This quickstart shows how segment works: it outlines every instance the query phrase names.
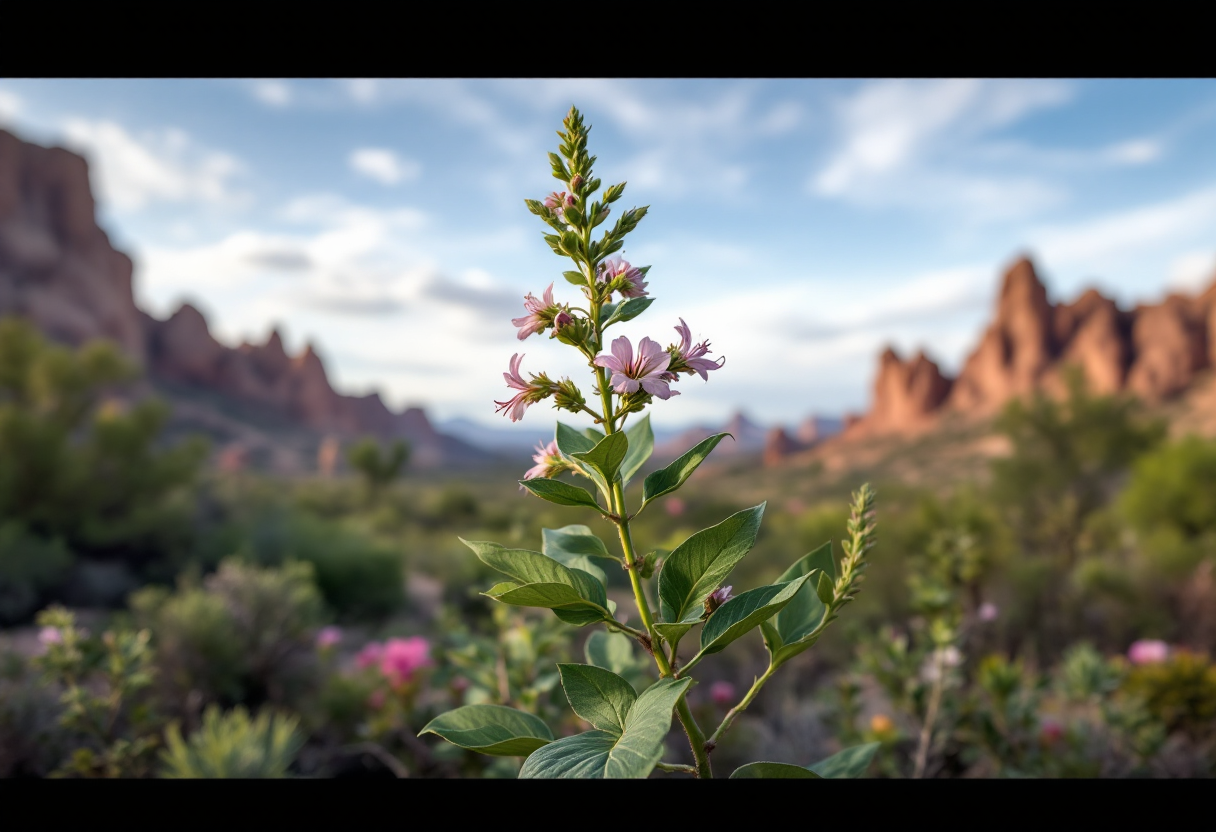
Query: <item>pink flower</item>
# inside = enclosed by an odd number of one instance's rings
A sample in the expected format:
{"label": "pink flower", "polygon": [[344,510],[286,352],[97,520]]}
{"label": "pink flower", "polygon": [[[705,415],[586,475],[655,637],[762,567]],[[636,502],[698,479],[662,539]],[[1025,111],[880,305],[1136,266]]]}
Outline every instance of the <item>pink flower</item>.
{"label": "pink flower", "polygon": [[611,347],[612,356],[600,355],[594,361],[595,365],[612,370],[611,384],[616,393],[623,395],[636,392],[641,387],[645,392],[664,400],[680,393],[669,389],[669,380],[664,377],[671,358],[658,344],[647,337],[642,338],[638,346],[638,354],[635,360],[631,343],[625,335],[613,340]]}
{"label": "pink flower", "polygon": [[546,444],[538,444],[533,459],[536,465],[526,471],[523,477],[524,480],[540,477],[551,477],[565,469],[566,465],[557,447],[555,439]]}
{"label": "pink flower", "polygon": [[517,335],[519,340],[523,340],[532,334],[542,331],[552,323],[554,312],[553,283],[544,291],[541,301],[528,292],[524,300],[525,309],[528,314],[522,317],[512,319],[512,324],[519,328]]}
{"label": "pink flower", "polygon": [[356,656],[356,666],[360,669],[365,669],[375,665],[380,662],[384,649],[383,645],[378,642],[370,642],[363,647]]}
{"label": "pink flower", "polygon": [[575,204],[575,197],[571,194],[564,192],[554,192],[545,198],[544,205],[554,211],[554,213],[559,220],[564,220],[564,208],[571,207]]}
{"label": "pink flower", "polygon": [[609,286],[610,291],[618,291],[624,298],[636,298],[648,295],[642,271],[623,259],[613,258],[600,263],[597,272],[597,281]]}
{"label": "pink flower", "polygon": [[995,620],[999,614],[999,610],[997,606],[990,602],[985,602],[980,605],[977,612],[977,616],[980,621],[986,622],[990,622]]}
{"label": "pink flower", "polygon": [[327,650],[337,645],[342,639],[342,632],[341,628],[332,625],[321,628],[316,637],[316,646],[321,650]]}
{"label": "pink flower", "polygon": [[704,605],[706,614],[712,614],[731,598],[732,586],[724,586],[717,589],[705,600]]}
{"label": "pink flower", "polygon": [[61,632],[57,628],[48,626],[42,628],[39,633],[38,639],[41,644],[48,646],[54,644],[61,644],[63,640]]}
{"label": "pink flower", "polygon": [[385,643],[380,661],[380,672],[392,683],[396,685],[408,683],[416,671],[432,664],[429,654],[430,644],[424,637],[413,637],[406,639],[390,639]]}
{"label": "pink flower", "polygon": [[710,687],[709,695],[712,701],[718,706],[725,707],[731,704],[734,700],[736,691],[734,685],[726,681],[716,681]]}
{"label": "pink flower", "polygon": [[683,514],[686,508],[685,502],[681,499],[677,497],[669,497],[666,503],[666,511],[671,516],[679,516]]}
{"label": "pink flower", "polygon": [[519,391],[514,397],[504,402],[494,401],[498,406],[495,412],[505,412],[512,421],[519,421],[529,406],[544,399],[554,392],[554,385],[546,377],[533,375],[531,382],[525,381],[519,373],[519,366],[524,356],[516,353],[511,359],[509,372],[504,373],[508,386]]}
{"label": "pink flower", "polygon": [[1045,720],[1042,724],[1040,730],[1040,736],[1042,741],[1046,744],[1053,745],[1064,737],[1064,732],[1063,726],[1053,720]]}
{"label": "pink flower", "polygon": [[463,677],[453,677],[450,683],[453,690],[458,693],[462,693],[468,689],[470,685],[469,680]]}
{"label": "pink flower", "polygon": [[1166,661],[1170,653],[1169,646],[1162,640],[1138,640],[1131,645],[1128,651],[1128,657],[1133,664],[1141,665],[1155,663],[1160,663]]}
{"label": "pink flower", "polygon": [[707,381],[709,371],[721,368],[724,364],[724,356],[715,361],[702,357],[710,352],[708,340],[693,346],[690,329],[681,317],[680,325],[674,328],[681,337],[681,344],[669,346],[668,351],[671,357],[669,372],[670,379],[674,381],[677,373],[698,374]]}

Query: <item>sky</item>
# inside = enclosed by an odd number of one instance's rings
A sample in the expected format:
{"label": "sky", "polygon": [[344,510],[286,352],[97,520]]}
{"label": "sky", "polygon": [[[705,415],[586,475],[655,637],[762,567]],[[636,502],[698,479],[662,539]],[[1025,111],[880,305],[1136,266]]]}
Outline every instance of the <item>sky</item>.
{"label": "sky", "polygon": [[[523,314],[523,296],[553,286],[559,302],[581,299],[560,275],[567,266],[541,239],[547,229],[522,203],[560,188],[546,162],[564,114],[575,103],[592,126],[589,143],[603,183],[628,182],[618,208],[649,204],[650,212],[625,244],[624,258],[649,266],[650,311],[616,330],[670,344],[680,318],[726,362],[707,382],[686,376],[652,417],[660,425],[714,423],[741,408],[760,422],[793,425],[810,414],[837,415],[867,407],[880,349],[889,344],[904,354],[920,349],[955,373],[987,322],[1003,268],[1023,253],[1032,257],[1053,299],[1067,301],[1093,285],[1128,306],[1202,288],[1216,276],[1216,80],[994,80],[682,80],[238,79],[136,80],[0,79],[0,126],[30,141],[67,147],[88,157],[101,225],[134,260],[136,301],[151,314],[166,318],[185,300],[200,308],[223,343],[263,342],[276,326],[290,352],[314,343],[337,390],[351,394],[379,390],[390,406],[424,405],[433,418],[465,417],[486,425],[508,425],[492,405],[509,394],[501,378],[513,353],[524,352],[523,370],[590,381],[575,351],[539,335],[520,343],[509,319]],[[524,422],[553,420],[533,407]]]}

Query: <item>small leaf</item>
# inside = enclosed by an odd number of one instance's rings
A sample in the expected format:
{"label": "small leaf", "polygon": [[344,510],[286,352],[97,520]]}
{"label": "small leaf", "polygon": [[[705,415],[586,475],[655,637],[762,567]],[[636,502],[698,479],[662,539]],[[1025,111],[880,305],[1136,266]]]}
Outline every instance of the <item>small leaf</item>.
{"label": "small leaf", "polygon": [[670,644],[675,645],[679,642],[688,631],[699,622],[681,623],[666,623],[660,622],[655,624],[655,628],[661,637]]}
{"label": "small leaf", "polygon": [[649,413],[645,413],[640,420],[628,428],[625,432],[628,442],[629,448],[621,467],[623,486],[628,484],[631,479],[652,455],[654,446],[654,437],[649,418]]}
{"label": "small leaf", "polygon": [[829,579],[826,573],[821,573],[816,584],[816,593],[823,606],[830,604],[834,596],[834,589],[832,581]]}
{"label": "small leaf", "polygon": [[628,441],[624,433],[618,432],[606,436],[589,451],[572,454],[575,458],[595,469],[603,478],[605,482],[612,483],[617,479],[621,465],[626,455],[628,448]]}
{"label": "small leaf", "polygon": [[475,704],[461,707],[443,714],[430,721],[418,734],[433,733],[458,746],[485,754],[499,756],[526,756],[554,740],[549,728],[536,716],[504,706],[487,704]]}
{"label": "small leaf", "polygon": [[562,685],[572,710],[581,718],[590,723],[594,728],[619,735],[623,733],[627,716],[638,697],[631,685],[624,678],[609,670],[592,665],[558,663]]}
{"label": "small leaf", "polygon": [[701,654],[709,655],[720,651],[732,642],[774,615],[789,603],[804,585],[810,576],[803,576],[787,583],[757,588],[743,593],[727,601],[710,616],[701,632]]}
{"label": "small leaf", "polygon": [[[784,644],[791,644],[808,635],[821,624],[826,606],[817,594],[817,586],[821,579],[817,574],[808,584],[770,623],[774,626]],[[778,583],[809,575],[817,571],[822,575],[832,567],[832,545],[830,540],[793,564],[778,578]]]}
{"label": "small leaf", "polygon": [[584,488],[557,480],[545,478],[534,478],[518,481],[521,485],[537,496],[548,501],[561,505],[587,507],[603,512],[594,496]]}
{"label": "small leaf", "polygon": [[863,775],[869,767],[880,745],[878,741],[845,749],[809,767],[822,778],[831,779],[857,778]]}
{"label": "small leaf", "polygon": [[648,580],[653,576],[660,554],[659,550],[652,550],[645,555],[641,564],[638,568],[639,575],[643,580]]}
{"label": "small leaf", "polygon": [[596,630],[588,639],[584,646],[584,653],[588,663],[612,672],[619,675],[632,666],[634,661],[631,639],[620,633],[609,633]]}
{"label": "small leaf", "polygon": [[563,271],[563,277],[570,283],[577,286],[585,286],[587,282],[586,277],[581,272],[573,271]]}
{"label": "small leaf", "polygon": [[651,297],[640,297],[627,299],[614,307],[610,314],[606,317],[601,314],[602,323],[600,328],[606,328],[612,324],[631,320],[641,314],[654,302],[655,298]]}
{"label": "small leaf", "polygon": [[594,442],[597,443],[601,441],[605,438],[605,433],[594,427],[588,427],[583,430],[583,434]]}
{"label": "small leaf", "polygon": [[806,768],[786,763],[768,762],[753,762],[740,767],[731,774],[729,779],[820,779],[820,776]]}
{"label": "small leaf", "polygon": [[605,543],[593,533],[587,525],[573,524],[557,529],[542,529],[543,552],[551,557],[560,552],[572,555],[580,555],[616,559],[609,551]]}
{"label": "small leaf", "polygon": [[519,773],[519,779],[544,778],[646,778],[663,755],[665,738],[670,729],[674,705],[692,681],[688,678],[677,680],[666,678],[658,681],[641,694],[630,709],[622,733],[619,737],[609,731],[595,730],[557,740],[529,756]]}
{"label": "small leaf", "polygon": [[643,508],[650,502],[679,488],[691,475],[722,439],[731,434],[721,433],[707,438],[667,466],[648,475],[643,484]]}
{"label": "small leaf", "polygon": [[658,588],[662,618],[667,624],[694,624],[702,620],[704,602],[721,584],[737,563],[754,545],[766,504],[761,505],[735,513],[718,525],[699,531],[680,544],[666,559],[659,575]]}
{"label": "small leaf", "polygon": [[582,460],[577,455],[589,452],[594,449],[600,440],[591,438],[574,428],[559,422],[556,426],[555,439],[558,449],[566,460],[581,473],[593,481],[607,501],[610,493],[609,484],[597,470]]}

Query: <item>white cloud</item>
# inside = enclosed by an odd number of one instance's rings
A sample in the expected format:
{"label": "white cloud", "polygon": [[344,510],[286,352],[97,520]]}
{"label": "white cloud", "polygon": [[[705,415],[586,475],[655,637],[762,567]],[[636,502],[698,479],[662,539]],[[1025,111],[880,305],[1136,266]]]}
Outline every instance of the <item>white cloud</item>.
{"label": "white cloud", "polygon": [[1171,288],[1187,292],[1205,291],[1216,279],[1216,246],[1204,250],[1193,251],[1176,257],[1170,265],[1168,283]]}
{"label": "white cloud", "polygon": [[63,126],[66,143],[89,158],[95,187],[101,201],[121,210],[138,210],[153,202],[203,202],[233,205],[247,201],[249,195],[233,190],[230,180],[244,168],[230,154],[198,148],[184,131],[169,129],[134,136],[118,123],[107,120],[93,121],[72,117]]}
{"label": "white cloud", "polygon": [[252,89],[254,97],[268,105],[275,107],[284,107],[292,103],[294,97],[292,88],[286,81],[277,79],[263,79],[254,82]]}
{"label": "white cloud", "polygon": [[373,179],[387,186],[415,179],[420,175],[421,167],[416,161],[402,158],[391,150],[378,148],[361,148],[352,152],[349,158],[349,164],[355,172]]}
{"label": "white cloud", "polygon": [[6,122],[14,120],[23,108],[23,102],[21,98],[12,92],[0,90],[0,121]]}
{"label": "white cloud", "polygon": [[1124,165],[1138,165],[1157,161],[1163,154],[1163,146],[1160,141],[1152,139],[1137,139],[1123,142],[1109,147],[1100,154],[1102,159],[1113,164]]}
{"label": "white cloud", "polygon": [[965,160],[981,149],[986,136],[1039,109],[1060,105],[1071,97],[1071,88],[1063,82],[949,79],[929,81],[872,81],[835,105],[838,145],[808,184],[816,195],[868,205],[892,205],[917,208],[945,206],[965,210],[972,219],[994,219],[1030,213],[1060,199],[1059,189],[1034,179],[969,170]]}

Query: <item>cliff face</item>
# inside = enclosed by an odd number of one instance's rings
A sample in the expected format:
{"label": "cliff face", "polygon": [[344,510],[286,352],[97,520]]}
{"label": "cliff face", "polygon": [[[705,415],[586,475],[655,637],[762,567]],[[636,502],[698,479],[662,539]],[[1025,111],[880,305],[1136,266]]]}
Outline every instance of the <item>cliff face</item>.
{"label": "cliff face", "polygon": [[1052,304],[1029,258],[1016,261],[1004,276],[993,320],[955,379],[945,378],[936,364],[921,354],[906,362],[889,348],[880,357],[871,410],[847,429],[852,436],[915,432],[948,411],[977,416],[991,415],[1012,398],[1040,391],[1055,393],[1063,390],[1065,367],[1080,367],[1091,389],[1102,394],[1129,392],[1155,404],[1186,391],[1197,375],[1216,360],[1216,285],[1200,296],[1171,295],[1159,304],[1141,305],[1130,311],[1120,310],[1114,302],[1091,289],[1070,304]]}
{"label": "cliff face", "polygon": [[0,315],[18,315],[30,320],[53,339],[76,346],[94,338],[111,339],[147,371],[151,379],[211,393],[316,433],[350,437],[365,434],[408,439],[413,446],[412,465],[429,466],[483,458],[483,452],[434,430],[424,412],[414,407],[398,414],[388,409],[377,394],[350,397],[333,391],[320,358],[311,344],[298,356],[289,356],[276,330],[264,344],[244,344],[232,349],[215,340],[202,313],[186,303],[165,321],[146,316],[134,303],[131,258],[113,249],[105,233],[97,225],[86,160],[61,148],[41,148],[0,130]]}

